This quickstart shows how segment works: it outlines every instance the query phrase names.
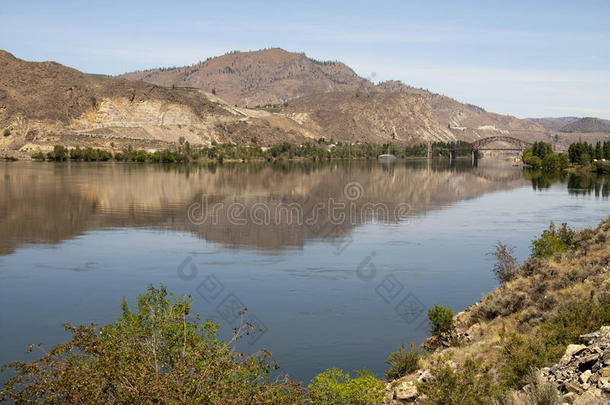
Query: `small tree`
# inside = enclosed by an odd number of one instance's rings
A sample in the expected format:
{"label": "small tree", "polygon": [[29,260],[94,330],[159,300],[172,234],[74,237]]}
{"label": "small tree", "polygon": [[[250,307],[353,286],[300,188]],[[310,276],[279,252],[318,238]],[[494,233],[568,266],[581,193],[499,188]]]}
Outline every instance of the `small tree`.
{"label": "small tree", "polygon": [[498,241],[493,251],[486,254],[496,257],[497,261],[494,265],[493,270],[496,279],[501,283],[507,282],[513,279],[516,275],[517,261],[513,254],[516,246],[509,246]]}
{"label": "small tree", "polygon": [[450,333],[453,329],[453,311],[449,308],[441,306],[435,303],[433,308],[428,309],[428,317],[431,323],[430,332],[435,335],[439,335],[443,333]]}
{"label": "small tree", "polygon": [[565,252],[573,243],[575,232],[563,222],[561,227],[557,228],[554,222],[551,222],[549,228],[542,233],[541,237],[532,241],[532,247],[531,249],[533,257],[549,257],[558,252]]}
{"label": "small tree", "polygon": [[303,393],[297,384],[285,378],[271,380],[267,377],[276,364],[269,361],[270,352],[264,351],[247,356],[232,349],[233,343],[253,331],[252,325],[245,324],[235,331],[232,340],[225,342],[217,339],[218,325],[208,321],[202,325],[191,313],[191,301],[183,297],[169,296],[164,286],[157,288],[149,285],[147,294],[138,296],[136,311],[132,312],[124,299],[122,303],[122,314],[115,323],[99,328],[94,324],[76,327],[66,324],[66,330],[72,333],[72,341],[55,347],[39,359],[30,363],[22,361],[13,362],[8,368],[14,369],[14,375],[8,378],[0,392],[0,403],[151,404],[260,404],[264,403],[291,404],[302,401]]}

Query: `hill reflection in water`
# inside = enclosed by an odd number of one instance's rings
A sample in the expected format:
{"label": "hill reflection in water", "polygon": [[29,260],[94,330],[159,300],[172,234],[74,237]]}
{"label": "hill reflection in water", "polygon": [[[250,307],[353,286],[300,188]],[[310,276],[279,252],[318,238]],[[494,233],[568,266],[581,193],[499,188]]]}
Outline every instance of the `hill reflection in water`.
{"label": "hill reflection in water", "polygon": [[[533,184],[534,188],[542,188],[562,179],[530,174],[524,177],[520,169],[508,166],[470,167],[451,167],[443,161],[429,167],[423,162],[400,163],[388,166],[373,162],[344,162],[320,164],[308,163],[231,165],[196,167],[180,167],[122,164],[63,164],[24,162],[4,164],[1,179],[0,212],[4,219],[0,224],[0,254],[7,254],[23,244],[32,243],[55,244],[95,229],[130,227],[141,227],[190,232],[204,239],[231,247],[246,247],[265,250],[278,250],[303,246],[310,240],[336,241],[349,236],[354,228],[369,221],[395,222],[487,193]],[[586,192],[587,187],[607,196],[608,184],[571,178],[574,192]]]}

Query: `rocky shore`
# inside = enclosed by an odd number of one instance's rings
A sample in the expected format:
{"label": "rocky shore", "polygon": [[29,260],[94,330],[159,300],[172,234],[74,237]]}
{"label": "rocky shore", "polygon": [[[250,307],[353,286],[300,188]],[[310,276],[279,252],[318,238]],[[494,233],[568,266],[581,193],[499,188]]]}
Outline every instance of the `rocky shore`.
{"label": "rocky shore", "polygon": [[[568,242],[565,247],[544,257],[534,255],[515,268],[515,276],[488,294],[480,301],[453,317],[453,330],[427,339],[423,344],[416,370],[386,383],[383,405],[422,404],[477,404],[481,403],[519,405],[542,404],[554,405],[565,404],[610,404],[610,218],[606,218],[598,227],[576,231],[565,228]],[[559,234],[545,230],[548,239],[556,244]]]}

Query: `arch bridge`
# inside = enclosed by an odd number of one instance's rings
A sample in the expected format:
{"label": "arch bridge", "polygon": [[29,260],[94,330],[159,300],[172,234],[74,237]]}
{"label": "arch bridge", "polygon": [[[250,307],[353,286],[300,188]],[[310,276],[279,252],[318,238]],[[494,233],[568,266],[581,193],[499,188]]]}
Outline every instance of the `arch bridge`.
{"label": "arch bridge", "polygon": [[[480,139],[468,145],[457,147],[451,150],[450,155],[451,161],[454,161],[456,156],[456,151],[461,150],[471,150],[471,155],[472,163],[476,165],[478,160],[478,151],[488,150],[503,151],[519,151],[523,152],[526,148],[531,147],[533,144],[514,137],[506,136],[494,136]],[[509,145],[507,146],[494,146],[494,144],[501,142]]]}

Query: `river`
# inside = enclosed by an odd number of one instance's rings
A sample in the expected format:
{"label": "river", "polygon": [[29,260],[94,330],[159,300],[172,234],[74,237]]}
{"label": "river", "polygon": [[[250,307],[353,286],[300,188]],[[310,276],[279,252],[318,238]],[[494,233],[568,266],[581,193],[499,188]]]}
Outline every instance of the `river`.
{"label": "river", "polygon": [[41,342],[48,348],[67,339],[62,323],[111,323],[120,312],[119,301],[124,296],[130,302],[150,284],[164,284],[175,294],[192,294],[194,311],[220,323],[224,338],[240,321],[235,308],[248,307],[246,317],[264,330],[241,343],[247,352],[267,347],[278,361],[281,370],[302,381],[333,365],[349,371],[367,366],[382,377],[387,355],[402,343],[421,342],[428,334],[426,309],[437,302],[459,312],[497,286],[490,270],[494,263],[488,253],[498,240],[515,246],[519,261],[528,256],[530,243],[552,220],[580,228],[594,225],[610,214],[609,179],[568,176],[549,177],[508,166],[484,165],[474,168],[462,163],[452,166],[445,162],[399,162],[392,165],[357,161],[336,163],[232,164],[191,167],[110,163],[62,163],[16,162],[0,164],[0,363],[26,358],[26,344]]}

